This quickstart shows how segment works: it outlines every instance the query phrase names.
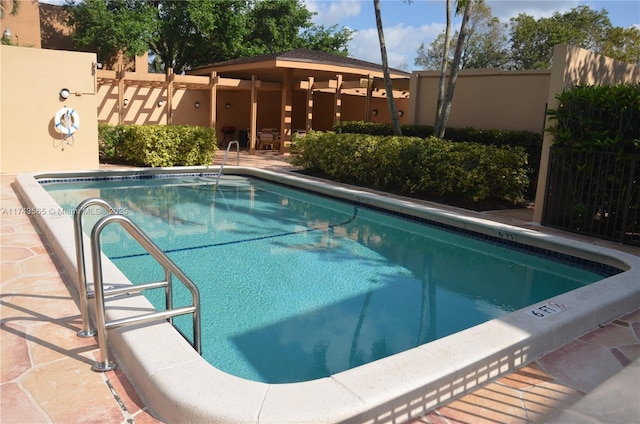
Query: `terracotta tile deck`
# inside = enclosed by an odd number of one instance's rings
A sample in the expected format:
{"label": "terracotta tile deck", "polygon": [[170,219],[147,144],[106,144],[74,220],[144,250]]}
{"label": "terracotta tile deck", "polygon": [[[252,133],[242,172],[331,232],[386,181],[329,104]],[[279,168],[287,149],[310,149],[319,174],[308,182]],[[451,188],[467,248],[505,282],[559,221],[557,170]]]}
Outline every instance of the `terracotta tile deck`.
{"label": "terracotta tile deck", "polygon": [[[49,255],[47,245],[27,215],[11,186],[15,176],[2,175],[0,188],[1,210],[0,240],[1,256],[0,316],[1,320],[0,383],[0,423],[155,423],[160,422],[151,415],[127,378],[119,369],[105,373],[95,373],[90,368],[98,351],[96,339],[75,337],[82,323],[76,302],[70,294],[67,276],[57,268],[55,258]],[[419,418],[413,423],[529,423],[544,422],[572,405],[640,356],[640,310],[637,310],[562,347],[512,374],[490,383]],[[269,153],[252,156],[243,155],[241,164],[264,167],[287,167],[281,156]],[[487,218],[532,228],[522,217],[501,212],[494,214],[487,214]],[[640,254],[640,249],[623,248],[634,254]],[[640,383],[636,388],[640,399]]]}

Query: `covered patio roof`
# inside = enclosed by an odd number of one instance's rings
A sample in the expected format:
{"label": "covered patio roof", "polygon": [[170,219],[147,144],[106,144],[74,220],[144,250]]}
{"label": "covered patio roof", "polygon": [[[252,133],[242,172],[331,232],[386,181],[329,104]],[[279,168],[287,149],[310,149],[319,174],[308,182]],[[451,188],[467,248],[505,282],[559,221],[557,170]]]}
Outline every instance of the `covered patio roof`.
{"label": "covered patio roof", "polygon": [[[253,76],[262,81],[283,82],[284,70],[291,71],[291,78],[295,81],[306,81],[311,77],[316,81],[320,81],[336,79],[336,75],[342,75],[343,81],[358,81],[362,78],[383,79],[383,67],[377,64],[334,54],[301,48],[281,53],[272,53],[246,58],[235,59],[194,69],[186,73],[193,75],[209,75],[213,70],[221,77],[249,80]],[[395,69],[390,69],[391,78],[399,84],[403,80],[407,79],[407,90],[410,73]]]}
{"label": "covered patio roof", "polygon": [[[225,80],[251,81],[252,101],[251,137],[250,144],[252,151],[255,145],[255,137],[256,131],[255,114],[257,107],[255,91],[259,89],[281,90],[282,95],[280,132],[282,136],[281,150],[285,151],[285,143],[291,139],[292,96],[293,90],[307,90],[307,130],[310,129],[310,124],[313,113],[313,91],[335,92],[334,115],[334,122],[340,121],[341,96],[345,94],[367,97],[367,110],[371,97],[386,97],[383,69],[382,65],[329,53],[301,48],[285,52],[267,54],[246,58],[234,59],[190,70],[188,75],[210,75],[212,79]],[[395,69],[389,69],[395,97],[408,98],[409,90],[410,73]]]}

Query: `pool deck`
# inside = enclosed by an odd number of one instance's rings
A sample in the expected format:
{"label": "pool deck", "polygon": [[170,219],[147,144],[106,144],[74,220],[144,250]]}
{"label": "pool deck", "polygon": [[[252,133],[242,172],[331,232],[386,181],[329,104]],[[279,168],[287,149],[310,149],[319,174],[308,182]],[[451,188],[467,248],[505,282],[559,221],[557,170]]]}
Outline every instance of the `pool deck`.
{"label": "pool deck", "polygon": [[[94,338],[84,339],[75,336],[82,325],[77,301],[70,295],[67,276],[61,271],[29,215],[24,210],[12,187],[15,175],[2,174],[0,187],[1,209],[0,239],[1,255],[0,317],[2,321],[0,335],[0,419],[0,423],[159,423],[147,409],[124,373],[118,369],[104,373],[93,372],[90,368],[98,352],[97,342]],[[410,422],[439,424],[460,423],[640,423],[640,308],[634,312],[621,314],[618,319],[575,340],[514,372],[444,405]],[[640,256],[640,249],[545,228],[531,222],[532,209],[484,212],[483,218],[575,239]],[[290,168],[284,157],[273,153],[261,152],[255,155],[241,154],[240,165],[278,170]],[[101,169],[113,169],[110,164]],[[227,163],[235,163],[235,157]]]}

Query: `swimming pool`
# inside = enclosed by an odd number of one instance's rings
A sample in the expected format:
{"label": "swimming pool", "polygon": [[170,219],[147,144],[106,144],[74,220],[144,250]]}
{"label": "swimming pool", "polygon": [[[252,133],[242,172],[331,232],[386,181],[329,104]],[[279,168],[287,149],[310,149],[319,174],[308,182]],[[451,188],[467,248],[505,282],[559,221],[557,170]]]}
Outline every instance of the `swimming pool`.
{"label": "swimming pool", "polygon": [[[98,190],[100,197],[132,219],[199,286],[202,309],[202,356],[216,368],[239,377],[267,383],[290,383],[326,377],[424,344],[621,272],[617,269],[547,252],[534,252],[512,243],[508,247],[500,238],[482,238],[428,221],[420,221],[253,178],[225,175],[216,186],[214,177],[191,175],[176,178],[119,179],[54,182],[43,181],[43,185],[64,210],[71,212],[85,199],[87,190]],[[118,226],[104,231],[103,251],[134,284],[163,280],[163,269]],[[175,293],[176,306],[189,306],[192,297],[186,289]],[[164,296],[155,291],[145,294],[158,310],[164,309]],[[184,334],[192,334],[190,317],[174,319]]]}
{"label": "swimming pool", "polygon": [[[390,421],[415,416],[436,405],[536,358],[594,327],[638,307],[638,257],[486,221],[478,217],[418,204],[406,199],[383,196],[347,187],[338,187],[302,177],[246,168],[232,168],[229,173],[253,176],[335,196],[360,205],[366,204],[457,228],[462,231],[552,251],[624,270],[624,272],[533,305],[534,310],[546,305],[550,301],[567,306],[560,313],[533,315],[528,308],[515,311],[449,336],[361,366],[312,381],[284,384],[266,384],[232,376],[206,364],[168,324],[147,325],[115,331],[110,340],[119,363],[131,377],[152,409],[166,421],[287,422],[341,422]],[[41,175],[18,176],[19,191],[27,203],[45,209],[59,210],[60,206],[38,185],[34,178],[79,177],[85,176],[165,174],[179,171],[156,169],[114,173],[77,173],[62,175]],[[35,216],[71,276],[75,267],[71,221],[68,216],[40,214]],[[131,296],[110,304],[108,314],[121,316],[131,309],[152,308],[141,296]],[[104,266],[109,278],[124,278],[116,267]],[[206,169],[192,168],[189,172],[206,172]],[[96,195],[89,188],[87,198]]]}

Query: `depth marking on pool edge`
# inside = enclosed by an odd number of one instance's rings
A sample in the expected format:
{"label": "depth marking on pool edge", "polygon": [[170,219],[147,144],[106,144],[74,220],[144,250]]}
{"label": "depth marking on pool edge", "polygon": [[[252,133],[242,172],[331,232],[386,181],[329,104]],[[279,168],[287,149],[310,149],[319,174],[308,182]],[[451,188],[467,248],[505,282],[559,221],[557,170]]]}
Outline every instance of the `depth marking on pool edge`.
{"label": "depth marking on pool edge", "polygon": [[553,301],[549,301],[538,306],[538,305],[534,306],[530,309],[525,310],[524,313],[530,316],[535,317],[539,319],[543,319],[547,317],[561,312],[568,307],[564,304]]}

